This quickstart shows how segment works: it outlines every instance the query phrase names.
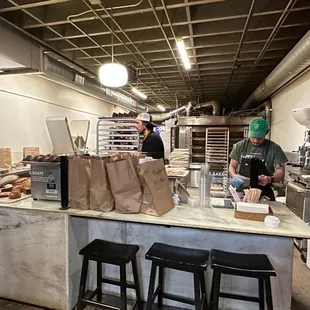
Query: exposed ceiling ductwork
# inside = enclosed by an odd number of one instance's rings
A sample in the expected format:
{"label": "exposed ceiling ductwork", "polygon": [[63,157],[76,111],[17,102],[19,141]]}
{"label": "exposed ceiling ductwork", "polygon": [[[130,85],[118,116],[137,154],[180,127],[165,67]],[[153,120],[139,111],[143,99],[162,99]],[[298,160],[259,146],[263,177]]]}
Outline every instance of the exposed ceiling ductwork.
{"label": "exposed ceiling ductwork", "polygon": [[193,111],[197,111],[203,109],[203,108],[212,107],[212,115],[215,116],[219,116],[220,114],[220,106],[218,102],[213,100],[208,102],[202,103],[197,104],[196,102],[189,102],[188,104],[181,107],[172,111],[163,113],[157,113],[152,115],[153,117],[153,121],[158,122],[162,122],[168,119],[177,114],[184,114],[186,111],[186,116],[191,116]]}
{"label": "exposed ceiling ductwork", "polygon": [[40,69],[41,62],[40,58],[42,51],[39,47],[32,42],[30,42],[23,37],[17,33],[12,31],[8,28],[3,26],[0,23],[0,29],[2,42],[10,42],[10,44],[4,43],[0,45],[0,65],[1,75],[13,74],[28,73],[34,73],[39,71]]}
{"label": "exposed ceiling ductwork", "polygon": [[279,64],[270,74],[258,87],[250,97],[246,101],[243,105],[241,109],[249,109],[253,107],[258,103],[261,102],[271,95],[276,91],[287,83],[310,66],[310,29],[304,36],[296,45]]}
{"label": "exposed ceiling ductwork", "polygon": [[131,111],[138,112],[147,111],[146,107],[139,104],[129,96],[126,96],[114,90],[107,88],[103,87],[100,83],[93,79],[80,75],[73,70],[53,59],[45,55],[43,58],[43,64],[40,77],[50,80],[57,83],[65,84],[66,86],[74,89],[85,94],[95,97],[100,100],[122,107]]}
{"label": "exposed ceiling ductwork", "polygon": [[159,123],[169,119],[170,118],[175,115],[180,114],[184,114],[188,109],[191,104],[190,102],[188,105],[181,106],[180,108],[168,112],[152,114],[153,120],[155,122]]}
{"label": "exposed ceiling ductwork", "polygon": [[200,103],[196,105],[193,107],[193,111],[194,111],[209,107],[212,107],[212,115],[215,116],[219,116],[220,114],[220,106],[218,102],[214,100],[213,101],[203,102],[205,103]]}
{"label": "exposed ceiling ductwork", "polygon": [[2,44],[0,47],[0,75],[23,74],[27,74],[32,73],[56,83],[69,87],[83,93],[91,96],[108,103],[120,106],[131,111],[139,112],[146,111],[146,107],[141,105],[130,97],[122,94],[117,91],[106,88],[94,79],[78,71],[80,68],[70,64],[61,58],[57,60],[51,57],[47,56],[48,52],[30,40],[26,39],[8,27],[0,24],[0,31],[4,42],[10,42],[10,44]]}

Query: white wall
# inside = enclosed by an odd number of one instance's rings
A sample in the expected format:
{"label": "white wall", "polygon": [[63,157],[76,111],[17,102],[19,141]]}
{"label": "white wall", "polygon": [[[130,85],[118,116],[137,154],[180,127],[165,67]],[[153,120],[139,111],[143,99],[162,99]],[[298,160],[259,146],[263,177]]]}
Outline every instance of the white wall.
{"label": "white wall", "polygon": [[310,108],[310,71],[305,74],[271,98],[273,111],[272,112],[271,139],[282,147],[284,151],[288,152],[297,151],[299,145],[303,143],[304,137],[305,127],[298,124],[294,119],[292,115],[292,110],[295,108]]}
{"label": "white wall", "polygon": [[124,112],[123,109],[52,82],[33,76],[19,75],[21,76],[0,76],[0,147],[11,147],[14,154],[13,160],[18,160],[22,159],[22,148],[25,146],[39,146],[42,153],[48,153],[52,151],[52,148],[45,122],[45,118],[49,116],[66,116],[69,122],[74,119],[86,119],[90,120],[90,129],[88,142],[88,146],[93,149],[95,148],[96,126],[98,116],[111,116],[113,112]]}

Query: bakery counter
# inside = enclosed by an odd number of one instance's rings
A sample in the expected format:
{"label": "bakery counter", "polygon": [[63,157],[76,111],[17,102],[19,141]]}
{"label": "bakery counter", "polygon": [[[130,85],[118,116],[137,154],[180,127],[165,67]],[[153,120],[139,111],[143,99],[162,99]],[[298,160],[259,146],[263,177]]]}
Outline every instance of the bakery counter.
{"label": "bakery counter", "polygon": [[274,215],[278,217],[281,222],[280,227],[276,228],[266,228],[263,222],[245,220],[234,218],[234,210],[230,209],[209,207],[205,208],[194,208],[187,205],[179,205],[165,215],[158,217],[141,214],[121,214],[114,211],[106,213],[92,210],[79,210],[75,209],[61,210],[58,202],[44,201],[34,201],[31,199],[26,199],[15,203],[7,204],[0,204],[0,207],[5,208],[43,211],[46,212],[55,212],[72,216],[126,222],[171,226],[193,228],[205,230],[211,230],[231,232],[253,234],[299,238],[310,238],[310,227],[283,204],[271,201],[271,205]]}
{"label": "bakery counter", "polygon": [[[145,254],[154,242],[163,242],[179,246],[205,249],[209,250],[213,248],[244,253],[264,253],[268,255],[278,275],[272,282],[275,310],[289,310],[291,303],[293,251],[293,237],[310,238],[310,228],[282,204],[273,203],[273,211],[281,220],[281,226],[276,229],[265,228],[263,223],[235,219],[232,210],[208,208],[193,208],[186,206],[178,206],[162,217],[155,217],[139,214],[119,214],[115,212],[105,213],[88,210],[59,210],[59,203],[35,201],[28,199],[13,204],[0,205],[1,253],[0,264],[0,297],[34,304],[43,307],[62,310],[72,309],[77,301],[80,272],[82,261],[78,253],[86,244],[96,238],[112,241],[139,245],[138,261],[142,287],[143,298],[146,299],[150,269],[150,263],[144,259]],[[188,273],[166,273],[166,291],[189,297],[193,296],[192,278]],[[238,277],[223,277],[223,287],[226,291],[251,295],[257,295],[257,281]],[[222,299],[221,310],[257,310],[257,304]],[[105,267],[105,275],[117,278],[118,269]],[[92,265],[88,287],[95,288],[95,274]],[[211,277],[211,271],[209,268],[206,276],[209,284]],[[130,271],[127,278],[131,279],[132,275]],[[181,306],[181,304],[171,303],[171,305]]]}

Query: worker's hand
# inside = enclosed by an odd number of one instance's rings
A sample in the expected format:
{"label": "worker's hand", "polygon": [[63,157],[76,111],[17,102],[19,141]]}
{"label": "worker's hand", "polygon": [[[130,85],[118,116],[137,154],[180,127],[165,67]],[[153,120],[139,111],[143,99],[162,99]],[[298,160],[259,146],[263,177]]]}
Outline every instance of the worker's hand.
{"label": "worker's hand", "polygon": [[271,183],[271,177],[269,176],[262,175],[258,177],[259,183],[257,183],[261,186],[265,186]]}
{"label": "worker's hand", "polygon": [[236,176],[234,176],[233,178],[232,176],[231,182],[232,186],[236,188],[239,188],[243,185],[244,181]]}

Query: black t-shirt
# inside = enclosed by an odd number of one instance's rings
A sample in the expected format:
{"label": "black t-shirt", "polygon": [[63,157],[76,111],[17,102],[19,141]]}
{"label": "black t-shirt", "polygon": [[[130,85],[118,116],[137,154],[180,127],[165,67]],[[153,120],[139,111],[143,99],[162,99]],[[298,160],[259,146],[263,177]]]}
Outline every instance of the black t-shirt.
{"label": "black t-shirt", "polygon": [[142,152],[147,154],[147,155],[152,157],[154,159],[158,159],[163,158],[164,160],[164,147],[163,142],[160,136],[155,133],[156,132],[151,132],[143,142],[142,147]]}

